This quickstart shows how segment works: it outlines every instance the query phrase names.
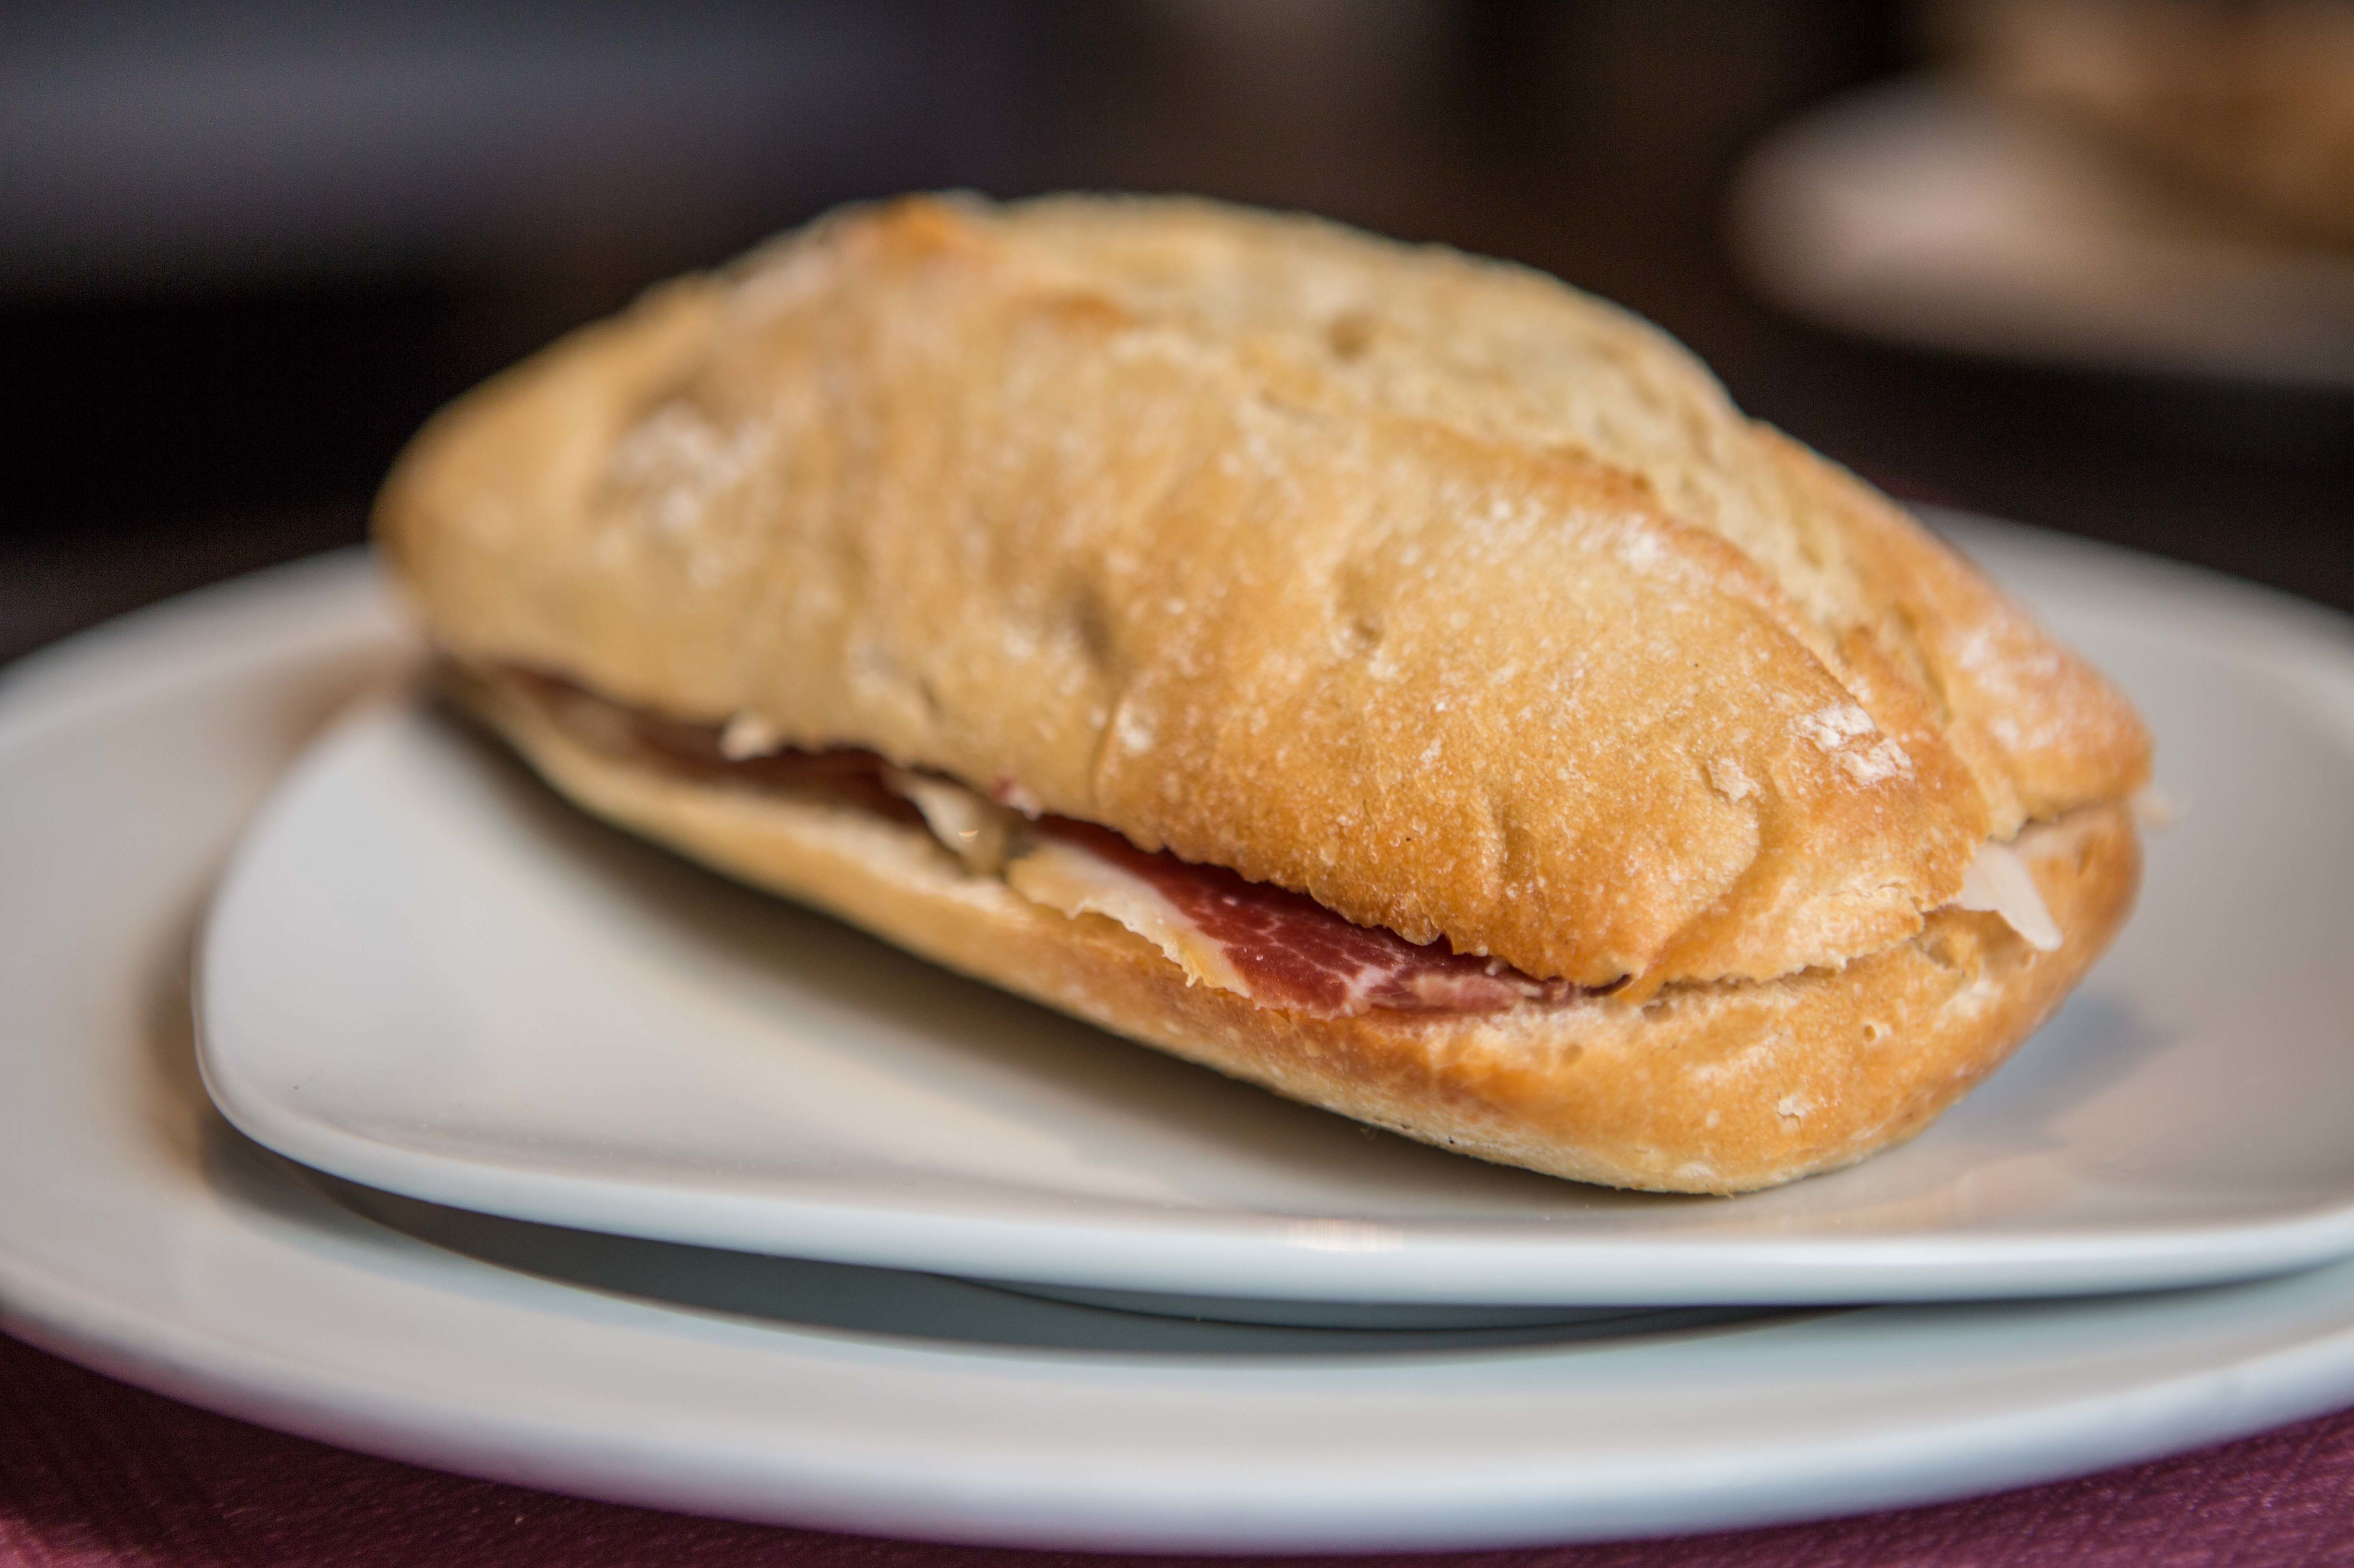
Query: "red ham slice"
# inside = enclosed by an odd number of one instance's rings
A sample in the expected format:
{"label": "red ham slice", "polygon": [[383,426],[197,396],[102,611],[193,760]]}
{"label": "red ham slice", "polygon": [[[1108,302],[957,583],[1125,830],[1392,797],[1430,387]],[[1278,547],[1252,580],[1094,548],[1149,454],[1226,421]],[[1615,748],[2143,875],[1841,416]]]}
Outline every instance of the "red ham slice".
{"label": "red ham slice", "polygon": [[[1163,852],[1146,852],[1102,826],[1049,815],[1032,818],[1034,831],[1094,856],[1145,882],[1225,956],[1256,1002],[1326,1017],[1352,1016],[1371,1010],[1409,1012],[1477,1012],[1565,999],[1578,992],[1568,981],[1538,980],[1498,961],[1456,953],[1443,941],[1416,945],[1389,929],[1357,926],[1302,894],[1246,879],[1225,867],[1191,863]],[[896,820],[922,825],[923,813],[887,786],[885,759],[864,750],[782,751],[732,759],[721,749],[719,730],[618,705],[561,679],[527,670],[505,673],[561,725],[587,743],[700,779],[731,781],[754,788],[823,789]],[[1024,805],[1011,786],[1002,783],[992,792],[1004,805]]]}
{"label": "red ham slice", "polygon": [[1443,941],[1419,946],[1385,928],[1357,926],[1299,893],[1246,880],[1227,868],[1186,862],[1166,853],[1144,852],[1108,829],[1066,819],[1044,817],[1035,823],[1039,832],[1075,844],[1149,883],[1225,954],[1259,1003],[1326,1016],[1349,1016],[1373,1009],[1399,1012],[1462,1012],[1494,1011],[1531,1000],[1559,1001],[1575,991],[1567,981],[1542,982],[1494,961],[1454,953]]}

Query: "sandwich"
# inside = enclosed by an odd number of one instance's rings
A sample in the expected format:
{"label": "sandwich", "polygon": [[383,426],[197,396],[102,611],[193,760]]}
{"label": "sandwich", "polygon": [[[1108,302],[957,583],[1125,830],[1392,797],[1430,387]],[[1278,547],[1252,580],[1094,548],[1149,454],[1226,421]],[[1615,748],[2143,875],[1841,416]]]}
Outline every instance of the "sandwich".
{"label": "sandwich", "polygon": [[428,424],[387,481],[375,519],[383,558],[427,626],[456,696],[579,807],[733,877],[830,913],[914,954],[1281,1095],[1479,1158],[1622,1188],[1730,1194],[1847,1164],[1914,1134],[1995,1067],[2062,1000],[2128,915],[2140,863],[2130,800],[2147,777],[2150,740],[2128,702],[1957,556],[1854,477],[1737,411],[1705,369],[1653,326],[1535,272],[1293,217],[1173,198],[909,199],[833,214],[718,271],[666,284],[476,389]]}

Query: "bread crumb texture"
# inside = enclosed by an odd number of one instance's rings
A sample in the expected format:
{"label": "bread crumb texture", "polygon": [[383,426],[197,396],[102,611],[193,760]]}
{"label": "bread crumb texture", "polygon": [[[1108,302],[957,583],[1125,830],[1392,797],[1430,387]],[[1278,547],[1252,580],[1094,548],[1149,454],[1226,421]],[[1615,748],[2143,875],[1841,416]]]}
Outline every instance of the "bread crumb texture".
{"label": "bread crumb texture", "polygon": [[[1705,370],[1655,328],[1537,273],[1296,218],[1172,199],[1055,198],[1008,207],[921,197],[833,215],[716,273],[667,285],[487,385],[438,417],[398,466],[377,512],[386,552],[440,639],[463,658],[557,672],[616,700],[804,747],[858,747],[1310,895],[1350,918],[1588,985],[1764,979],[1840,966],[1916,937],[1985,839],[2133,792],[2147,774],[2147,736],[2122,697],[1956,556],[1865,485],[1734,408]],[[1803,1095],[1777,1122],[1815,1119]]]}

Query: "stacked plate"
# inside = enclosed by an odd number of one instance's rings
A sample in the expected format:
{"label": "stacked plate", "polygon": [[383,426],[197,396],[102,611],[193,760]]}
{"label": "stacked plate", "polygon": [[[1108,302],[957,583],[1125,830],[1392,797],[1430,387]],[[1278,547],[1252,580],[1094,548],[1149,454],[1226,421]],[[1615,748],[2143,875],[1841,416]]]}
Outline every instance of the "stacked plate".
{"label": "stacked plate", "polygon": [[[1776,303],[1831,328],[1897,344],[2048,366],[2173,377],[2243,390],[2341,397],[2354,387],[2354,258],[2337,246],[2289,239],[2137,166],[2094,137],[1958,87],[1906,79],[1828,103],[1773,133],[1748,159],[1735,186],[1733,217],[1737,257],[1752,283]],[[2326,427],[2342,443],[2342,421]]]}
{"label": "stacked plate", "polygon": [[956,979],[822,919],[745,892],[582,819],[417,694],[410,647],[359,559],[326,561],[214,590],[94,633],[18,668],[0,709],[0,1325],[123,1377],[274,1425],[428,1464],[597,1496],[760,1520],[973,1541],[1172,1550],[1466,1546],[1682,1531],[1888,1506],[2049,1478],[2197,1445],[2354,1400],[2354,1059],[2338,984],[2354,911],[2354,633],[2326,613],[2190,571],[1992,524],[1938,520],[2132,690],[2160,735],[2162,778],[2188,812],[2154,842],[2142,912],[2091,981],[1998,1078],[1914,1144],[1850,1171],[1735,1201],[1613,1194],[1461,1160],[1277,1100]]}

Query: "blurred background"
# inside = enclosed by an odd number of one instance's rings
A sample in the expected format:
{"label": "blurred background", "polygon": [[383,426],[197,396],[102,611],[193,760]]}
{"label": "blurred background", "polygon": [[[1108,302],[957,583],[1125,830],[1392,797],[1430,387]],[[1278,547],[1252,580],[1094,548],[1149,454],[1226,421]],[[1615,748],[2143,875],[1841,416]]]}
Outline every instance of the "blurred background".
{"label": "blurred background", "polygon": [[1740,402],[1906,498],[1954,503],[2200,561],[2354,609],[2354,5],[2345,0],[916,0],[755,5],[710,0],[294,5],[265,0],[0,0],[0,659],[163,593],[360,538],[372,491],[404,438],[447,397],[666,273],[713,261],[839,201],[917,188],[1183,190],[1292,208],[1529,262],[1651,315],[1712,363]]}

